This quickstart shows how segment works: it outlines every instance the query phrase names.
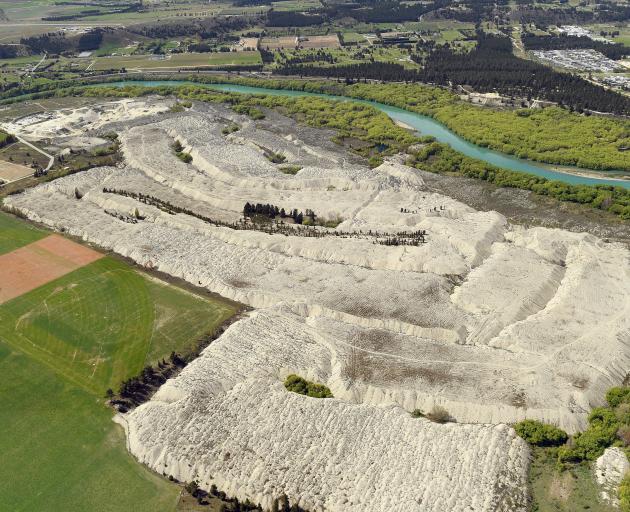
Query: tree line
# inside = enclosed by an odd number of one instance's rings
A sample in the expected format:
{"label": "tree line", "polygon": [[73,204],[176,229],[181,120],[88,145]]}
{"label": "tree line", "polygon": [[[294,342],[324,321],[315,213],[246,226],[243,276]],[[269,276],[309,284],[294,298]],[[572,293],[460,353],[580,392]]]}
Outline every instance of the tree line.
{"label": "tree line", "polygon": [[303,224],[306,217],[312,225],[315,222],[316,216],[312,210],[307,209],[305,214],[295,209],[290,210],[288,214],[284,209],[274,205],[257,203],[255,204],[247,202],[243,209],[243,216],[246,218],[250,218],[256,215],[266,217],[270,219],[274,219],[277,217],[284,219],[291,218],[295,224]]}

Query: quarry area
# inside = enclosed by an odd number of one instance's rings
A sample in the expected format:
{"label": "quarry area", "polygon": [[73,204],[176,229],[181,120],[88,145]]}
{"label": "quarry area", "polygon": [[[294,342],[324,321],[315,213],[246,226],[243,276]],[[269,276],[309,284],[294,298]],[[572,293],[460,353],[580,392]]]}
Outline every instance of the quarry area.
{"label": "quarry area", "polygon": [[[477,210],[427,186],[420,173],[396,156],[374,169],[330,140],[334,132],[306,127],[273,112],[257,122],[222,105],[194,103],[192,108],[174,112],[172,100],[145,97],[22,119],[7,128],[25,138],[61,147],[80,136],[86,145],[110,132],[117,132],[125,164],[70,175],[8,197],[4,203],[30,219],[126,257],[149,269],[155,269],[253,307],[176,377],[166,382],[150,401],[116,419],[125,427],[130,453],[157,472],[208,489],[212,486],[270,509],[282,495],[310,511],[527,511],[529,448],[508,424],[527,418],[553,423],[571,433],[584,429],[589,409],[602,403],[606,390],[623,382],[630,362],[630,254],[626,246],[583,233],[511,224],[501,213]],[[328,386],[335,398],[323,400],[288,392],[281,382],[291,373]],[[442,424],[411,416],[413,410],[429,411],[443,407],[452,421]],[[611,478],[601,468],[620,466],[615,453],[610,451],[599,463],[602,486]],[[271,215],[246,208],[258,204]]]}

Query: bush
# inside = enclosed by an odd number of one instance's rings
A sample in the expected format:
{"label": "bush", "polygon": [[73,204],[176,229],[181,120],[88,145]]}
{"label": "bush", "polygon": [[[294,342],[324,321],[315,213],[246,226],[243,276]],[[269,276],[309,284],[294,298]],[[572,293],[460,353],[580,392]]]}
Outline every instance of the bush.
{"label": "bush", "polygon": [[284,384],[286,389],[289,391],[315,398],[333,398],[333,394],[328,387],[322,384],[319,384],[308,381],[297,375],[291,373],[285,380]]}
{"label": "bush", "polygon": [[559,452],[559,463],[566,463],[568,462],[577,463],[584,461],[591,461],[596,459],[603,453],[606,448],[613,444],[616,437],[617,427],[608,427],[601,425],[591,425],[586,431],[578,433],[573,437],[573,442],[569,445],[561,448]]}
{"label": "bush", "polygon": [[543,423],[536,420],[525,420],[514,425],[515,432],[531,445],[540,446],[559,446],[563,444],[567,441],[568,437],[567,433],[560,429],[552,425]]}
{"label": "bush", "polygon": [[430,420],[437,423],[445,423],[453,420],[449,413],[444,407],[436,405],[430,412],[425,415]]}
{"label": "bush", "polygon": [[193,159],[191,155],[188,153],[182,152],[180,152],[176,154],[178,158],[182,161],[186,163],[191,163]]}
{"label": "bush", "polygon": [[606,399],[610,407],[614,408],[618,407],[621,403],[630,401],[630,387],[612,387],[606,394]]}
{"label": "bush", "polygon": [[415,418],[425,417],[425,415],[422,410],[418,409],[414,409],[411,413],[411,416]]}
{"label": "bush", "polygon": [[285,174],[294,175],[298,173],[302,168],[301,166],[295,165],[284,165],[286,166],[281,166],[277,169]]}
{"label": "bush", "polygon": [[267,159],[273,163],[280,164],[280,163],[284,163],[287,159],[285,155],[281,153],[271,153],[267,155],[266,154]]}

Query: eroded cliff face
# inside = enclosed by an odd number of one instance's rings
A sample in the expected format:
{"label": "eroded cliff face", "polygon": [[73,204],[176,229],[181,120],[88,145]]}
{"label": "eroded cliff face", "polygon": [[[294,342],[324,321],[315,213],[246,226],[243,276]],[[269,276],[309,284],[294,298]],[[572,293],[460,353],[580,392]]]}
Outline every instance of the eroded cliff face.
{"label": "eroded cliff face", "polygon": [[[630,357],[630,259],[626,248],[586,235],[551,229],[512,226],[497,212],[479,212],[448,197],[429,191],[414,170],[392,160],[373,170],[348,159],[326,143],[314,144],[314,130],[287,135],[266,130],[222,107],[203,107],[203,111],[146,123],[121,132],[126,167],[104,168],[60,179],[6,201],[33,219],[130,257],[140,265],[155,268],[258,309],[234,325],[149,402],[124,417],[131,452],[155,470],[188,481],[193,479],[269,507],[282,493],[308,510],[363,511],[526,510],[527,447],[506,424],[527,417],[552,422],[573,433],[585,425],[586,412],[600,401],[606,389],[623,381]],[[270,233],[211,224],[186,214],[173,214],[128,196],[107,192],[103,188],[148,195],[225,223],[240,222],[245,202],[268,203],[289,209],[313,210],[322,218],[343,220],[336,229],[314,228],[318,236],[305,236],[289,227],[287,233]],[[290,372],[329,385],[336,399],[319,400],[288,393],[280,382]],[[427,231],[426,244],[389,246],[377,243],[384,235],[421,230]],[[440,425],[408,415],[415,407],[427,411],[436,405],[444,406],[458,423]],[[289,163],[303,168],[295,175],[284,174],[264,157],[264,151],[284,152]],[[176,139],[193,155],[192,165],[179,161],[169,148]],[[242,130],[226,137],[220,133],[227,120],[239,122]],[[137,208],[144,220],[129,223]]]}

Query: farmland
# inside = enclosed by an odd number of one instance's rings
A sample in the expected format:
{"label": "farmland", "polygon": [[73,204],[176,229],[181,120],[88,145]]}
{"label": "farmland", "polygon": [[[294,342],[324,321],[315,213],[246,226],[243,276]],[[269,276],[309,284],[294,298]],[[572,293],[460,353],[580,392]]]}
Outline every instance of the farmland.
{"label": "farmland", "polygon": [[6,253],[28,244],[36,241],[47,235],[45,231],[38,229],[15,218],[4,214],[0,214],[0,254]]}
{"label": "farmland", "polygon": [[[121,260],[105,257],[23,295],[0,305],[0,368],[3,374],[1,389],[4,405],[0,417],[3,432],[0,447],[4,455],[0,476],[0,510],[129,510],[129,503],[136,510],[175,510],[179,489],[136,463],[126,452],[122,430],[111,421],[112,411],[105,406],[103,397],[107,388],[117,388],[122,380],[139,373],[144,366],[167,356],[173,351],[185,353],[192,349],[200,336],[213,330],[235,312],[234,306],[224,301],[201,297],[140,274]],[[41,239],[49,233],[8,215],[0,214],[0,253],[6,254]],[[25,463],[37,459],[37,464]]]}
{"label": "farmland", "polygon": [[241,52],[201,53],[195,53],[173,54],[166,58],[145,55],[135,56],[122,56],[97,58],[93,68],[95,70],[122,69],[120,68],[133,69],[164,69],[187,68],[209,66],[257,65],[261,63],[259,51],[243,51]]}

